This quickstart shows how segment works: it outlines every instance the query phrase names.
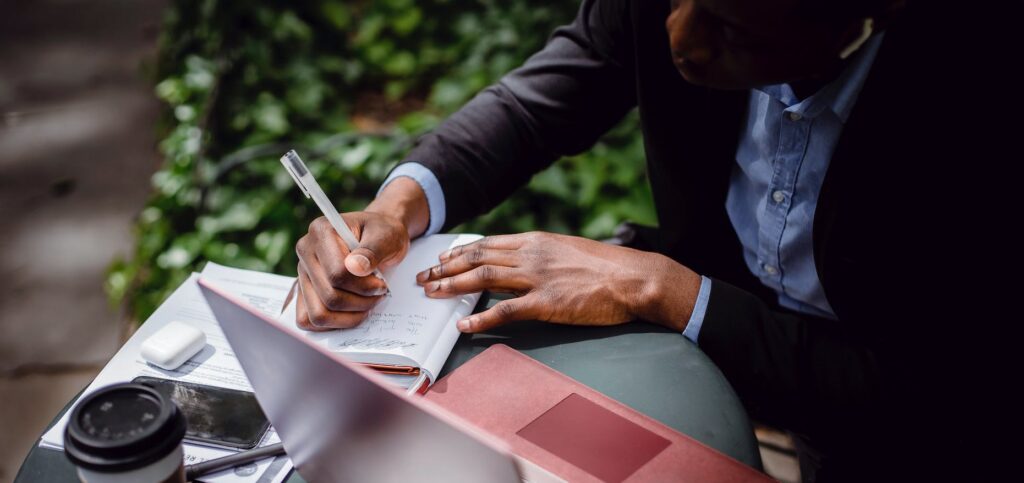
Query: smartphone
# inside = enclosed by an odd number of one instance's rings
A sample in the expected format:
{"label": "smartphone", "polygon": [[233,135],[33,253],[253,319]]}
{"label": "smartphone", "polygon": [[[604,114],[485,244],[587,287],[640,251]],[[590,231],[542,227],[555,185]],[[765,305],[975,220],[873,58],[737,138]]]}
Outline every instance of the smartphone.
{"label": "smartphone", "polygon": [[145,376],[138,376],[131,382],[142,384],[153,388],[176,403],[187,419],[186,440],[202,444],[233,449],[252,449],[262,440],[270,425],[268,420],[259,405],[253,393],[244,391]]}

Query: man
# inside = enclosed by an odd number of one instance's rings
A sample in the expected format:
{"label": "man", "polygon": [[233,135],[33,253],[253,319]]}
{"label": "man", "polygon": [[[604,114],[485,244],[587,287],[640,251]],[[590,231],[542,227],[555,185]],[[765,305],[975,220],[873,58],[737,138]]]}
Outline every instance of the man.
{"label": "man", "polygon": [[429,297],[445,297],[482,290],[514,293],[516,297],[458,322],[460,331],[477,332],[525,318],[584,325],[647,321],[671,328],[698,345],[721,368],[754,418],[795,433],[805,480],[874,479],[932,471],[950,477],[967,459],[964,418],[946,418],[970,399],[969,338],[952,347],[942,344],[974,306],[970,277],[980,265],[963,262],[963,250],[976,254],[962,236],[973,220],[985,225],[969,172],[953,163],[984,163],[1005,153],[998,144],[980,142],[985,132],[969,121],[970,109],[948,96],[975,87],[964,63],[982,59],[958,14],[892,0],[585,0],[574,23],[556,30],[546,48],[473,100],[417,145],[363,212],[344,214],[362,244],[349,254],[320,219],[297,245],[301,294],[297,324],[311,331],[358,325],[384,289],[370,271],[400,262],[412,238],[446,229],[491,208],[557,158],[584,150],[633,108],[639,109],[660,228],[634,249],[573,237],[541,233],[494,236],[441,255],[439,264],[417,277]]}

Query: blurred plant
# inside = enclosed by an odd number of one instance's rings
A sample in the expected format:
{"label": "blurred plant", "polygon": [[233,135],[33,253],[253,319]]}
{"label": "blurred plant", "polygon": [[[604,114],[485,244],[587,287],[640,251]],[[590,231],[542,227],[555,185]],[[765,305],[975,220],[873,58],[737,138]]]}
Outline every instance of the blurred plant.
{"label": "blurred plant", "polygon": [[[292,247],[318,213],[314,205],[304,200],[276,159],[289,148],[296,148],[342,211],[359,210],[372,199],[381,181],[418,136],[434,127],[449,113],[540,48],[552,29],[574,16],[577,0],[432,0],[216,2],[178,0],[167,9],[160,45],[156,93],[167,106],[160,149],[165,165],[152,177],[155,193],[136,221],[136,248],[130,259],[113,263],[105,285],[112,303],[124,303],[131,317],[143,321],[186,277],[206,260],[246,268],[294,275],[297,260]],[[595,237],[606,236],[621,219],[656,222],[643,167],[643,147],[632,115],[583,156],[563,159],[531,181],[529,186],[490,213],[457,229],[489,234],[537,229]]]}

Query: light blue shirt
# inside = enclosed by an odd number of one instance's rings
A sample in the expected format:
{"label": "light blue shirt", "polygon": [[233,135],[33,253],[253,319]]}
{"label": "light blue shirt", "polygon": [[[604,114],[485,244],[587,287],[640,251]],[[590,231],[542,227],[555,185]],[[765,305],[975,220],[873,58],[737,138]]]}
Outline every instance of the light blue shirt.
{"label": "light blue shirt", "polygon": [[[871,67],[883,36],[877,35],[868,40],[837,79],[806,99],[798,99],[788,84],[767,86],[750,91],[745,134],[740,140],[726,201],[727,213],[743,247],[745,261],[749,269],[762,283],[776,292],[781,306],[803,313],[834,319],[835,315],[826,298],[818,276],[813,256],[812,233],[814,214],[822,183],[841,132]],[[429,169],[417,163],[406,163],[397,167],[383,183],[382,188],[395,178],[405,176],[417,181],[426,194],[431,218],[426,234],[438,233],[443,225],[445,215],[444,194],[436,177]],[[702,276],[696,304],[683,334],[696,344],[704,320],[712,284],[709,278]]]}
{"label": "light blue shirt", "polygon": [[382,184],[377,195],[393,180],[400,177],[407,177],[417,182],[423,190],[427,198],[429,215],[429,224],[423,236],[439,233],[444,224],[446,212],[445,198],[440,183],[431,170],[418,163],[412,162],[399,165],[392,171]]}

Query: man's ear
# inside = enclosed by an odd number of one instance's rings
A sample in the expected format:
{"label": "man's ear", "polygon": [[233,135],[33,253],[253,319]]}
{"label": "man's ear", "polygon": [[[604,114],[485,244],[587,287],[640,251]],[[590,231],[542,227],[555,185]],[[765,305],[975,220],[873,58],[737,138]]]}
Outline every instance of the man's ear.
{"label": "man's ear", "polygon": [[860,30],[846,46],[841,49],[838,55],[840,59],[846,59],[858,50],[870,37],[874,32],[874,19],[870,17],[863,19]]}

